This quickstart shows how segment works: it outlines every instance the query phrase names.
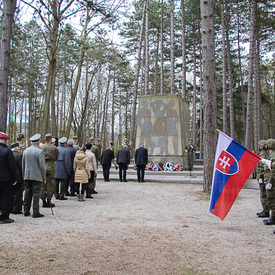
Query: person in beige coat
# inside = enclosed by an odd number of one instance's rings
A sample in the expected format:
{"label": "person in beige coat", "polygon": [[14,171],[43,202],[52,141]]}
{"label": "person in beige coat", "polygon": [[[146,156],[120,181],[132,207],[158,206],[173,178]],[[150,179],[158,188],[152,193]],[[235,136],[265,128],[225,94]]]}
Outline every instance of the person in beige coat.
{"label": "person in beige coat", "polygon": [[[76,186],[77,197],[79,201],[84,201],[84,191],[87,190],[87,186],[89,181],[90,173],[88,159],[87,155],[85,154],[86,148],[84,147],[77,151],[75,156],[74,163],[75,182]],[[80,192],[80,184],[82,184],[81,189],[81,195]]]}

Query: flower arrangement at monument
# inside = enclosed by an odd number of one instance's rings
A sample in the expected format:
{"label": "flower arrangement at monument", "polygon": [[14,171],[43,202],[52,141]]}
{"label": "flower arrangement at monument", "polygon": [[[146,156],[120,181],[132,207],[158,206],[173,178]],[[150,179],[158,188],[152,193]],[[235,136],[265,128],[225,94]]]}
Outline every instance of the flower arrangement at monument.
{"label": "flower arrangement at monument", "polygon": [[164,163],[157,163],[155,164],[151,162],[149,162],[146,166],[145,170],[146,169],[148,171],[181,171],[183,169],[180,164],[175,164],[171,162],[167,162],[163,164]]}

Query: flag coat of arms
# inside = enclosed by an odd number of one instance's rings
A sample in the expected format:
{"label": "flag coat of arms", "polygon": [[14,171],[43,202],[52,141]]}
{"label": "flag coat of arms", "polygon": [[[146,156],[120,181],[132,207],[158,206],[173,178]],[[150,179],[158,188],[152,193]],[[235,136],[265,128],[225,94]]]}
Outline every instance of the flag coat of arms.
{"label": "flag coat of arms", "polygon": [[258,163],[261,158],[234,140],[222,132],[220,130],[216,151],[212,185],[210,205],[210,212],[224,220],[240,191]]}

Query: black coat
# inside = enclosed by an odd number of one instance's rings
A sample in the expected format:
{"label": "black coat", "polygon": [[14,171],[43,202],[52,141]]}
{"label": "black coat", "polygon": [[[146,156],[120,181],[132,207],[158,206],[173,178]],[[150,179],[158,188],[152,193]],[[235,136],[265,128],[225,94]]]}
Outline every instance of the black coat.
{"label": "black coat", "polygon": [[15,182],[16,180],[16,163],[12,152],[10,148],[4,144],[2,143],[0,143],[0,182]]}
{"label": "black coat", "polygon": [[73,168],[74,161],[75,155],[77,151],[77,149],[76,149],[72,146],[67,146],[66,148],[69,150],[71,163],[71,167],[70,171],[72,172],[74,171]]}
{"label": "black coat", "polygon": [[23,182],[22,165],[22,156],[19,152],[15,151],[13,151],[13,155],[15,159],[16,165],[16,181],[19,182]]}
{"label": "black coat", "polygon": [[101,161],[99,162],[103,165],[107,165],[111,166],[111,162],[113,158],[114,160],[114,154],[113,150],[112,150],[109,148],[104,151],[103,152],[101,156]]}
{"label": "black coat", "polygon": [[138,147],[140,148],[136,149],[135,154],[135,161],[136,165],[146,165],[148,162],[148,151],[147,149],[143,147]]}
{"label": "black coat", "polygon": [[117,164],[123,163],[121,164],[130,164],[130,152],[127,148],[123,148],[119,150],[118,149],[117,156]]}

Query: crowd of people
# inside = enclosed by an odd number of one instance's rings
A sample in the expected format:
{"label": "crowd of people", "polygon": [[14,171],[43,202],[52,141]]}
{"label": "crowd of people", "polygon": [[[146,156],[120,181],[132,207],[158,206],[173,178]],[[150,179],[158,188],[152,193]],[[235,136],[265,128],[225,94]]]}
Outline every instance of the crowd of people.
{"label": "crowd of people", "polygon": [[[109,177],[111,165],[115,158],[114,151],[114,147],[111,142],[108,148],[101,153],[102,148],[99,139],[92,138],[83,146],[79,148],[77,136],[69,140],[64,136],[57,141],[51,134],[46,134],[44,144],[40,143],[41,135],[36,134],[30,138],[30,147],[26,148],[24,145],[24,134],[18,134],[17,141],[13,143],[8,147],[9,136],[4,133],[0,133],[0,198],[1,208],[0,223],[11,223],[15,221],[9,217],[10,213],[30,216],[31,204],[32,206],[32,217],[37,218],[45,216],[39,211],[39,200],[42,199],[42,207],[48,208],[52,209],[55,205],[52,201],[53,195],[58,200],[67,200],[67,196],[77,196],[78,201],[84,201],[93,198],[91,194],[98,194],[95,190],[98,164],[100,161],[103,171],[104,181],[110,181]],[[121,149],[117,151],[115,167],[119,169],[119,180],[126,182],[126,172],[130,163],[130,154],[128,140],[125,139]],[[148,161],[148,153],[146,148],[142,145],[135,153],[135,159],[138,170],[137,178],[139,182],[144,182],[144,175],[145,167]]]}

